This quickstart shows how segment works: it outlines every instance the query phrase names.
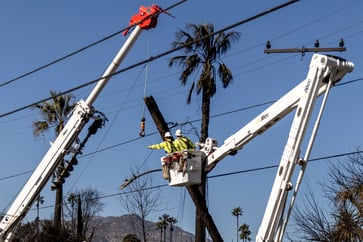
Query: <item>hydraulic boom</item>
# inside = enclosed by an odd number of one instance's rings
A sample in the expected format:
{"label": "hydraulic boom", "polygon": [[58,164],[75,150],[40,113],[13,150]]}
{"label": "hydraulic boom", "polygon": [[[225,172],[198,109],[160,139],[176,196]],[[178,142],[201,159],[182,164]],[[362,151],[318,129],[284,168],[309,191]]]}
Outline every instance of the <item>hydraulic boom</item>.
{"label": "hydraulic boom", "polygon": [[[282,241],[288,220],[306,167],[330,89],[348,73],[352,71],[354,67],[353,63],[337,57],[318,54],[314,54],[311,61],[307,77],[303,81],[246,125],[234,134],[227,138],[221,146],[217,147],[217,141],[209,137],[204,144],[201,144],[202,149],[199,151],[183,151],[183,171],[181,172],[179,159],[170,167],[170,180],[169,185],[174,186],[182,186],[200,183],[201,170],[204,166],[208,172],[215,167],[217,163],[228,155],[233,155],[245,145],[257,136],[261,134],[294,110],[296,110],[295,114],[284,150],[271,192],[262,222],[255,240],[259,242],[266,241]],[[323,94],[325,94],[311,134],[304,156],[300,159],[301,151],[301,147],[317,98]],[[293,187],[291,180],[293,174],[295,170],[296,165],[300,165],[300,169],[290,203],[287,203],[288,196]],[[201,165],[205,162],[205,166]]]}
{"label": "hydraulic boom", "polygon": [[80,100],[77,104],[69,120],[33,173],[8,210],[1,219],[0,226],[0,241],[11,241],[14,235],[14,232],[22,219],[26,215],[32,204],[38,196],[59,164],[72,149],[71,149],[83,128],[90,118],[92,118],[95,111],[92,105],[98,96],[127,54],[139,36],[143,29],[147,29],[154,28],[157,23],[157,17],[163,10],[155,4],[150,7],[141,6],[138,13],[131,18],[129,27],[124,33],[125,36],[130,28],[134,28],[132,32],[125,43],[114,58],[99,81],[86,100],[87,101]]}

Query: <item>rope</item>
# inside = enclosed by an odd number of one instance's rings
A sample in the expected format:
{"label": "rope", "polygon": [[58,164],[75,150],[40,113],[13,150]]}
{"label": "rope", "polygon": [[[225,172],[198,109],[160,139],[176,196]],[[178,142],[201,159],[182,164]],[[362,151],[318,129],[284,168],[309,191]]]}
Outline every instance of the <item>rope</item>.
{"label": "rope", "polygon": [[[142,116],[141,120],[139,136],[142,137],[146,136],[145,135],[145,106],[146,106],[144,101],[142,109]],[[143,97],[145,101],[147,85],[148,75],[148,61],[145,65],[145,71],[144,86],[144,90]],[[150,32],[148,32],[147,49],[147,59],[149,58],[150,46]]]}

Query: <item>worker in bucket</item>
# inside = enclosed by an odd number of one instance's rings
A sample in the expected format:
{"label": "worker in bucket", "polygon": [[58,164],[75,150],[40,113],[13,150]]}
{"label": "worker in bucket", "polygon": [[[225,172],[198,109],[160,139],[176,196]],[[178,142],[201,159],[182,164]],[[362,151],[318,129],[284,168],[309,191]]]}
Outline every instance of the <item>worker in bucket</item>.
{"label": "worker in bucket", "polygon": [[162,157],[162,174],[164,179],[170,179],[169,169],[171,168],[172,164],[172,155],[176,150],[174,145],[172,136],[170,132],[165,132],[164,137],[164,141],[158,144],[156,144],[148,146],[149,149],[164,149],[164,150],[167,154],[166,156]]}
{"label": "worker in bucket", "polygon": [[174,141],[174,145],[177,151],[190,150],[195,150],[195,145],[188,137],[184,136],[181,130],[179,129],[177,129],[175,133],[176,138]]}
{"label": "worker in bucket", "polygon": [[[174,141],[174,145],[178,153],[182,154],[181,152],[185,150],[195,150],[195,145],[188,137],[184,136],[181,130],[179,129],[177,129],[175,133],[176,138]],[[178,167],[179,167],[178,171],[181,172],[185,173],[187,169],[186,164],[186,159],[184,155],[180,155],[178,159]]]}
{"label": "worker in bucket", "polygon": [[176,149],[173,142],[171,133],[170,132],[166,132],[164,135],[164,141],[158,144],[154,144],[147,147],[150,149],[164,149],[164,151],[168,154],[170,154],[176,151]]}

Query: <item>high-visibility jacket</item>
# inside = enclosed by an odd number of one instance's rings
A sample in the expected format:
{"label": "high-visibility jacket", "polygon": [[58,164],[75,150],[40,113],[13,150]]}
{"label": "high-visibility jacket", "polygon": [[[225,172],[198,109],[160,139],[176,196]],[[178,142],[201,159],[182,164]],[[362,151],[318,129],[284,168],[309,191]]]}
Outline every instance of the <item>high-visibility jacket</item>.
{"label": "high-visibility jacket", "polygon": [[195,146],[193,142],[188,138],[184,136],[178,136],[174,141],[174,145],[177,151],[190,150],[194,150],[195,148]]}
{"label": "high-visibility jacket", "polygon": [[164,149],[165,152],[169,154],[175,152],[176,150],[176,149],[172,141],[171,140],[168,140],[164,141],[158,144],[151,145],[147,148],[154,149]]}

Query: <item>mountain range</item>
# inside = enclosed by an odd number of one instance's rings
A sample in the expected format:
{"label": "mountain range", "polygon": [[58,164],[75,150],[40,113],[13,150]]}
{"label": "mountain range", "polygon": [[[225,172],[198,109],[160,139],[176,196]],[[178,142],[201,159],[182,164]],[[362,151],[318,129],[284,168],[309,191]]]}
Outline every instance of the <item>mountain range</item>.
{"label": "mountain range", "polygon": [[[106,217],[102,217],[98,216],[94,218],[90,227],[95,229],[92,241],[95,242],[121,242],[126,235],[131,234],[135,235],[143,242],[143,238],[141,224],[141,218],[136,215],[125,215],[117,217],[112,216]],[[185,231],[178,227],[174,226],[171,233],[169,226],[165,231],[166,239],[165,241],[182,242],[194,242],[194,236],[192,233]],[[146,234],[147,242],[160,242],[164,232],[159,229],[158,228],[156,223],[149,221],[145,221]]]}

